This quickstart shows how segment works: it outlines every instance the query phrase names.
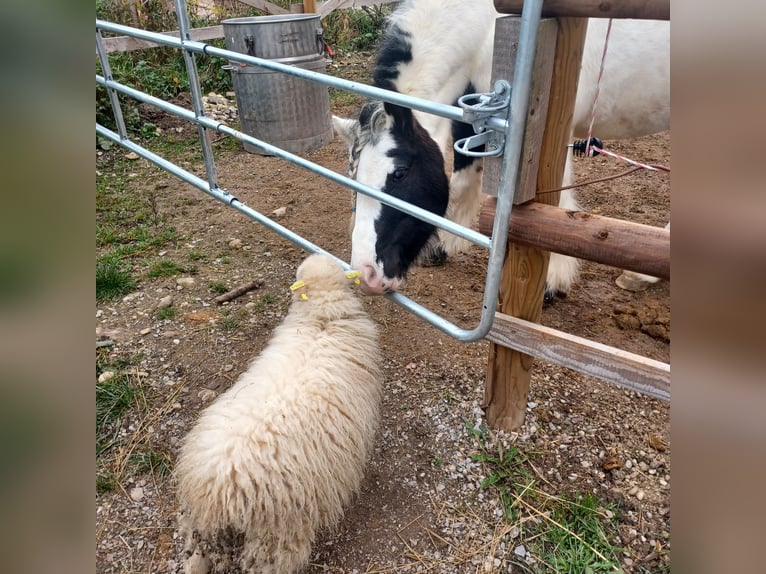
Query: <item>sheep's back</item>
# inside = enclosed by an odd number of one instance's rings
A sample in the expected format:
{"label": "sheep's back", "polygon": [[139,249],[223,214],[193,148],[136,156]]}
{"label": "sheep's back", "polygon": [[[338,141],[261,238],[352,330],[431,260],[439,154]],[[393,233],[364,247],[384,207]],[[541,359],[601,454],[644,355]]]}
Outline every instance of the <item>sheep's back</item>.
{"label": "sheep's back", "polygon": [[212,532],[230,526],[241,531],[258,528],[268,531],[286,531],[293,524],[308,522],[313,529],[335,523],[361,482],[364,465],[371,450],[377,424],[381,390],[376,328],[367,317],[336,321],[317,329],[314,324],[291,321],[289,314],[264,351],[232,387],[204,412],[184,443],[178,465],[179,497],[197,528]]}

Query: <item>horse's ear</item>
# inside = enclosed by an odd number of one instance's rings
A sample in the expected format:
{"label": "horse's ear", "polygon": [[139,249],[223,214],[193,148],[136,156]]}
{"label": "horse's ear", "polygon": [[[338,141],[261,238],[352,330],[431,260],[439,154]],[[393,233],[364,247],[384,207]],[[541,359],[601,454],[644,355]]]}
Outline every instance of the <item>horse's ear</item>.
{"label": "horse's ear", "polygon": [[357,120],[343,118],[333,115],[332,118],[332,122],[335,133],[339,135],[349,146],[353,144],[354,136],[358,122]]}
{"label": "horse's ear", "polygon": [[413,118],[412,110],[408,108],[386,102],[385,101],[384,106],[386,113],[394,119],[394,124],[399,127],[401,131],[408,132],[412,130]]}

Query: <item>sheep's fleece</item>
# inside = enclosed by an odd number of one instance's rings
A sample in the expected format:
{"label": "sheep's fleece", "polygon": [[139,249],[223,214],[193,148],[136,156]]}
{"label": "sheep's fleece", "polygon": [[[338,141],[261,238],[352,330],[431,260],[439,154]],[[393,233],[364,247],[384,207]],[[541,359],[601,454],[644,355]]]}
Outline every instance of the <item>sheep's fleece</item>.
{"label": "sheep's fleece", "polygon": [[243,572],[266,574],[296,573],[307,563],[317,530],[337,523],[360,485],[378,424],[381,395],[381,376],[377,329],[352,291],[353,281],[330,256],[314,253],[298,267],[293,300],[285,320],[275,330],[267,346],[231,388],[207,408],[184,440],[176,468],[180,531],[186,542],[186,573],[231,572],[238,563]]}

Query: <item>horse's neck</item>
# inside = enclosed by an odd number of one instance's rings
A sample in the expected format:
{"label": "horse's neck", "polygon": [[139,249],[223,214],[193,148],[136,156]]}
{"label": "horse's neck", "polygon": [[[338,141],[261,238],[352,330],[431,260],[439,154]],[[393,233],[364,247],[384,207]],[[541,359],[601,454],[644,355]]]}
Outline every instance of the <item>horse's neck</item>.
{"label": "horse's neck", "polygon": [[[409,34],[413,59],[399,66],[397,77],[394,81],[397,91],[436,102],[451,105],[462,95],[470,81],[476,91],[486,91],[489,87],[491,71],[495,11],[492,0],[468,3],[461,0],[420,0],[398,15],[393,21]],[[416,118],[438,144],[443,153],[448,149],[451,132],[449,120],[421,112],[415,112]]]}

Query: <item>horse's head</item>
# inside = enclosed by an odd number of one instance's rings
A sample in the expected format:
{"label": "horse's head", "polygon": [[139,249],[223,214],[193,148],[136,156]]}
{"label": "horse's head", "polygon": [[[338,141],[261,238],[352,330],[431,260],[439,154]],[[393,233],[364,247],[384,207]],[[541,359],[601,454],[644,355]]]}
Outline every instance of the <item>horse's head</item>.
{"label": "horse's head", "polygon": [[[358,121],[333,117],[334,128],[350,146],[349,175],[355,180],[439,215],[445,215],[449,198],[449,182],[444,170],[444,159],[437,144],[417,121],[410,109],[386,103],[374,102],[363,106]],[[361,194],[356,194],[352,239],[351,265],[362,272],[362,290],[368,294],[380,294],[401,288],[408,270],[417,260],[424,248],[435,235],[435,227]]]}

